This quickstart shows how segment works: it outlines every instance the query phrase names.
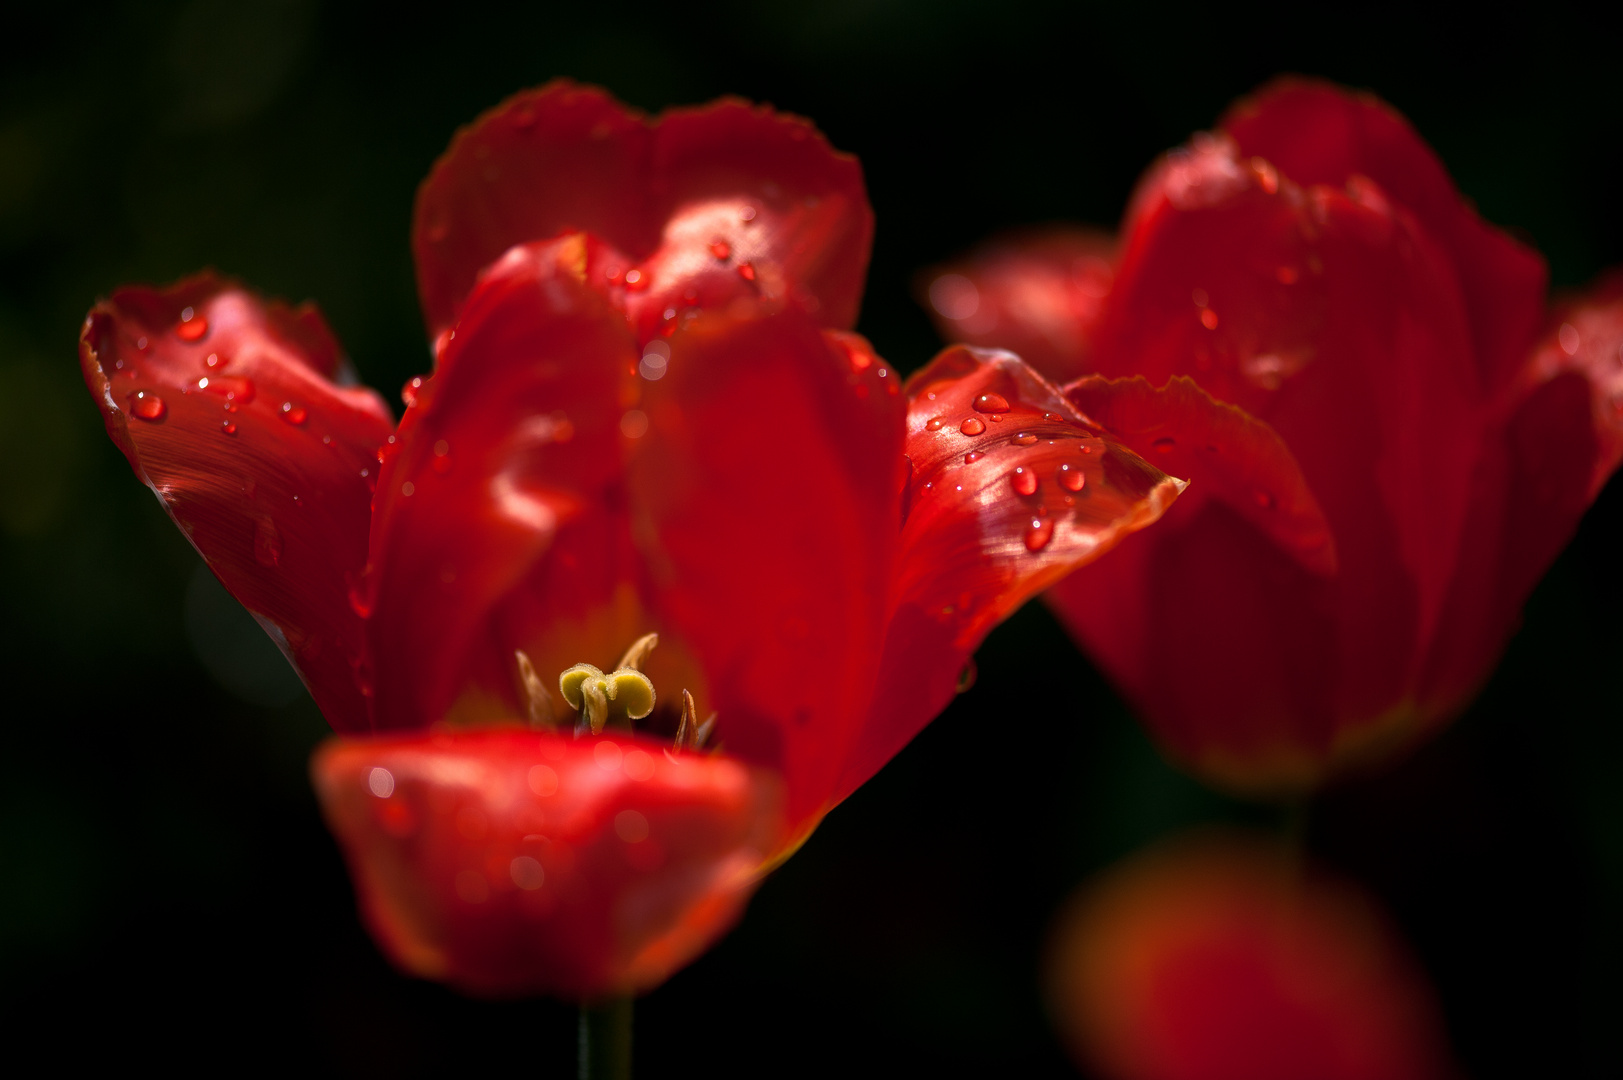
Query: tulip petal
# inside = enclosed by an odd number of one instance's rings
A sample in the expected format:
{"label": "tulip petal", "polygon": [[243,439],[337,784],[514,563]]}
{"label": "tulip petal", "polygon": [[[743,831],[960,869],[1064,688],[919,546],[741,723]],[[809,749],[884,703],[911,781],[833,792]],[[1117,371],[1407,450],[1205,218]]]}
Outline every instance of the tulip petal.
{"label": "tulip petal", "polygon": [[656,607],[702,659],[712,697],[700,707],[718,712],[716,735],[727,752],[778,770],[787,778],[789,826],[798,833],[824,807],[875,682],[900,515],[904,402],[898,378],[858,337],[821,331],[799,308],[739,305],[725,314],[703,314],[673,336],[668,370],[642,392],[648,427],[628,464],[633,530],[651,573]]}
{"label": "tulip petal", "polygon": [[[381,473],[371,536],[367,629],[376,714],[380,727],[421,727],[445,718],[460,698],[469,718],[523,715],[513,649],[528,649],[544,683],[577,661],[606,665],[646,628],[633,619],[598,638],[579,621],[614,604],[615,591],[636,586],[623,512],[621,394],[637,377],[632,337],[623,315],[585,281],[590,243],[580,236],[516,248],[486,271],[440,356],[437,372],[419,389]],[[531,608],[555,630],[545,643],[506,631],[498,607]]]}
{"label": "tulip petal", "polygon": [[666,310],[719,305],[734,296],[787,295],[815,312],[823,325],[840,329],[854,323],[871,241],[872,220],[859,165],[853,157],[835,152],[809,122],[730,99],[699,108],[670,111],[651,122],[599,90],[559,80],[513,97],[458,134],[419,190],[413,236],[420,291],[431,334],[437,336],[452,325],[479,272],[511,246],[577,231],[590,232],[626,253],[637,280],[628,282],[628,304],[639,327],[659,321]]}
{"label": "tulip petal", "polygon": [[1497,388],[1513,377],[1522,362],[1524,345],[1542,324],[1547,272],[1542,256],[1486,222],[1459,195],[1440,160],[1399,113],[1372,95],[1351,93],[1326,82],[1286,76],[1231,107],[1220,127],[1237,142],[1241,155],[1260,157],[1298,185],[1342,188],[1361,176],[1373,180],[1441,242],[1464,290],[1483,385]]}
{"label": "tulip petal", "polygon": [[756,871],[779,829],[781,786],[776,777],[723,756],[670,755],[656,742],[623,735],[576,739],[502,727],[422,735],[327,742],[312,759],[312,776],[327,821],[345,852],[367,927],[394,963],[409,974],[440,980],[481,998],[549,995],[589,1001],[647,990],[699,955],[735,922],[759,879]]}
{"label": "tulip petal", "polygon": [[962,259],[927,273],[922,280],[924,299],[944,340],[1009,349],[1054,382],[1066,382],[1092,371],[1092,339],[1105,309],[1114,277],[1115,239],[1099,231],[1074,227],[1057,227],[1012,234],[989,241]]}
{"label": "tulip petal", "polygon": [[1220,499],[1314,573],[1333,575],[1337,568],[1334,542],[1328,523],[1289,448],[1272,428],[1237,407],[1215,400],[1187,377],[1175,377],[1156,390],[1143,378],[1108,380],[1093,375],[1071,385],[1064,391],[1076,407],[1136,452],[1174,474],[1190,478],[1195,489],[1183,498],[1187,504],[1195,495]]}
{"label": "tulip petal", "polygon": [[361,621],[347,601],[349,583],[365,561],[371,473],[393,421],[378,395],[357,387],[325,323],[313,307],[267,302],[233,283],[205,273],[163,290],[126,287],[92,309],[81,336],[80,355],[86,382],[101,408],[109,434],[220,580],[258,619],[294,665],[330,723],[342,732],[369,728],[367,704],[356,684],[353,667],[361,653]]}
{"label": "tulip petal", "polygon": [[911,466],[900,562],[878,693],[839,790],[840,799],[865,781],[953,697],[964,665],[986,634],[1026,600],[1160,517],[1185,484],[1160,472],[1078,412],[1059,390],[1010,353],[955,345],[909,379],[908,452]]}

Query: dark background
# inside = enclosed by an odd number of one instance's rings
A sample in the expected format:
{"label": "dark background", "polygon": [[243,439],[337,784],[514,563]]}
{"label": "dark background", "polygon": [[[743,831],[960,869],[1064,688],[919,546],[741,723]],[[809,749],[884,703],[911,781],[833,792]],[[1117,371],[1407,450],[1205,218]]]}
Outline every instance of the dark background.
{"label": "dark background", "polygon": [[[150,1060],[240,1072],[260,1064],[413,1076],[503,1063],[534,1076],[572,1073],[574,1013],[555,1003],[477,1004],[391,973],[357,925],[348,883],[305,783],[305,758],[326,727],[268,641],[213,581],[105,436],[74,362],[79,321],[96,297],[127,281],[164,282],[210,264],[277,295],[318,300],[366,380],[388,392],[428,365],[406,240],[414,187],[457,126],[515,90],[561,74],[599,83],[648,110],[734,92],[807,115],[864,162],[879,225],[862,329],[898,367],[915,368],[939,345],[911,293],[915,271],[1009,225],[1073,218],[1113,226],[1136,177],[1154,155],[1210,124],[1228,101],[1282,70],[1319,74],[1378,91],[1410,117],[1488,218],[1529,235],[1549,257],[1557,286],[1576,286],[1623,258],[1623,90],[1614,46],[1573,7],[1477,8],[1467,22],[1428,17],[1418,8],[872,0],[813,5],[456,4],[433,16],[390,4],[199,0],[192,3],[6,7],[0,15],[0,628],[6,715],[0,771],[0,997],[12,1048],[46,1049],[55,1059]],[[1041,606],[1029,606],[981,650],[979,682],[767,882],[737,932],[638,1006],[640,1075],[1072,1074],[1044,1017],[1035,974],[1048,917],[1087,875],[1167,831],[1208,819],[1276,825],[1276,812],[1222,801],[1169,768]],[[1623,487],[1612,485],[1539,590],[1498,674],[1463,721],[1394,771],[1320,799],[1308,818],[1311,849],[1380,893],[1436,982],[1459,1059],[1475,1077],[1622,1075],[1623,843],[1619,666]]]}

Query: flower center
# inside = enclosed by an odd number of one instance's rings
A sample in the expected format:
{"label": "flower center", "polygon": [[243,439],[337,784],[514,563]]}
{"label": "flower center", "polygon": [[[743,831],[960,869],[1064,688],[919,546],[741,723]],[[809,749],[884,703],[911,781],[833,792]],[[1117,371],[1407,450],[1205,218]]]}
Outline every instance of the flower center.
{"label": "flower center", "polygon": [[[635,722],[651,716],[657,701],[656,690],[641,666],[658,643],[658,634],[649,633],[634,641],[614,667],[607,672],[590,663],[576,663],[559,675],[559,690],[566,704],[578,713],[574,734],[600,734],[607,726],[634,732]],[[525,651],[514,650],[521,684],[526,694],[528,718],[533,726],[553,731],[558,727],[556,706]],[[700,724],[693,696],[684,687],[674,742],[675,751],[702,749],[714,729],[716,718],[714,712]]]}

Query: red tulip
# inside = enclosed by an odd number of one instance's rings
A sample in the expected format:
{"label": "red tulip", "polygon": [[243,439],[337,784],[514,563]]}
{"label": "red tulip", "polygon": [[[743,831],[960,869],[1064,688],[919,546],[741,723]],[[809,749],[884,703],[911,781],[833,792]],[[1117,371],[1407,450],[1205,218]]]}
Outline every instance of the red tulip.
{"label": "red tulip", "polygon": [[1072,402],[1161,467],[1193,482],[1158,529],[1051,590],[1049,600],[1073,634],[1130,698],[1171,754],[1209,780],[1251,793],[1296,793],[1411,744],[1465,708],[1516,627],[1521,606],[1623,454],[1623,277],[1547,310],[1541,257],[1478,217],[1407,122],[1379,100],[1289,78],[1234,106],[1215,134],[1199,136],[1152,167],[1131,202],[1118,244],[1082,230],[997,243],[933,280],[929,290],[947,337],[1015,346],[1055,379],[1093,373],[1066,386]]}
{"label": "red tulip", "polygon": [[[359,738],[327,744],[312,763],[317,790],[349,860],[369,928],[400,967],[487,996],[544,992],[586,999],[649,988],[695,956],[734,921],[763,870],[790,854],[831,807],[874,772],[952,697],[960,671],[989,627],[1038,588],[1158,516],[1180,485],[1098,434],[1051,387],[1010,357],[950,352],[918,379],[914,401],[867,343],[851,333],[872,227],[859,167],[803,121],[729,101],[645,121],[599,92],[557,84],[516,97],[458,136],[420,190],[414,242],[436,369],[411,383],[398,430],[375,394],[344,387],[335,347],[313,310],[294,313],[208,275],[165,290],[123,289],[92,312],[81,343],[84,368],[115,440],[216,572],[282,644],[336,730]],[[996,469],[1057,469],[1063,463],[1087,478],[1081,496],[1020,493]],[[994,412],[975,412],[974,398],[995,391],[1008,399]],[[954,430],[926,423],[944,409]]]}
{"label": "red tulip", "polygon": [[1048,995],[1053,1016],[1076,1059],[1109,1080],[1432,1080],[1453,1075],[1436,1001],[1423,975],[1370,898],[1352,884],[1304,868],[1285,852],[1255,840],[1217,834],[1175,840],[1108,872],[1074,899],[1060,916],[1047,962]]}

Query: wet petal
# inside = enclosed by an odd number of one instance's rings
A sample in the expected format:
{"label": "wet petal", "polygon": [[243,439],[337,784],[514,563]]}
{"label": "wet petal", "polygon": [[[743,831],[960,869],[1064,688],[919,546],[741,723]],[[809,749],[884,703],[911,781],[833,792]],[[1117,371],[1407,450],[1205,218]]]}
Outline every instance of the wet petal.
{"label": "wet petal", "polygon": [[1074,227],[1057,227],[1012,234],[989,241],[961,260],[927,273],[921,280],[925,302],[944,340],[1010,349],[1052,381],[1065,382],[1092,371],[1092,338],[1105,309],[1114,276],[1115,239],[1099,231]]}
{"label": "wet petal", "polygon": [[718,711],[715,737],[727,752],[783,772],[788,784],[790,826],[798,831],[824,807],[873,689],[899,520],[904,402],[896,375],[859,337],[823,332],[798,309],[740,305],[725,314],[705,314],[670,339],[670,361],[664,377],[645,386],[640,404],[648,424],[630,460],[628,481],[634,533],[649,570],[655,608],[701,658],[711,694],[699,707]]}
{"label": "wet petal", "polygon": [[[437,373],[418,390],[382,471],[371,538],[371,571],[365,584],[375,713],[381,727],[420,727],[444,718],[458,705],[461,719],[523,715],[513,650],[524,649],[545,681],[578,661],[609,665],[631,640],[652,629],[631,618],[622,626],[586,625],[614,606],[617,592],[636,590],[636,560],[624,525],[622,395],[637,379],[632,335],[622,314],[584,280],[590,245],[578,236],[514,249],[485,274],[440,356]],[[521,629],[505,625],[508,608],[529,615]],[[548,630],[537,638],[527,632],[538,622]]]}
{"label": "wet petal", "polygon": [[313,307],[268,303],[237,285],[205,273],[167,289],[125,288],[92,309],[80,340],[81,367],[114,441],[222,582],[259,620],[294,664],[329,722],[341,732],[369,729],[367,703],[356,686],[353,667],[361,653],[361,621],[347,600],[349,584],[364,562],[375,454],[392,429],[388,410],[376,393],[356,387],[328,329]]}
{"label": "wet petal", "polygon": [[575,739],[504,727],[399,737],[327,742],[312,760],[312,776],[329,826],[345,851],[368,930],[398,968],[484,997],[551,996],[590,1000],[647,990],[695,958],[735,922],[758,880],[756,872],[780,826],[781,786],[775,777],[725,756],[667,754],[660,743],[622,735]]}
{"label": "wet petal", "polygon": [[611,280],[626,287],[627,302],[645,337],[659,328],[666,310],[720,306],[736,296],[787,296],[815,311],[824,326],[845,327],[854,322],[872,236],[872,217],[856,158],[835,152],[807,121],[729,99],[704,107],[671,111],[651,121],[596,89],[559,81],[516,95],[459,133],[419,191],[413,238],[421,295],[432,334],[448,329],[481,269],[514,244],[549,239],[568,231],[588,231],[627,254]]}
{"label": "wet petal", "polygon": [[1511,377],[1523,361],[1525,345],[1542,322],[1547,273],[1542,256],[1482,220],[1458,193],[1439,159],[1400,114],[1371,94],[1355,94],[1325,82],[1289,77],[1277,80],[1229,109],[1221,128],[1236,141],[1241,155],[1261,158],[1297,184],[1342,188],[1364,176],[1374,181],[1396,203],[1408,210],[1443,246],[1462,285],[1483,384],[1498,387]]}
{"label": "wet petal", "polygon": [[1236,407],[1215,400],[1187,377],[1175,377],[1158,390],[1142,377],[1108,380],[1094,376],[1066,387],[1066,394],[1079,409],[1136,452],[1174,475],[1189,478],[1193,486],[1184,501],[1207,497],[1220,499],[1309,569],[1322,574],[1336,573],[1335,547],[1329,526],[1291,451],[1272,428]]}
{"label": "wet petal", "polygon": [[1183,487],[1081,416],[1061,392],[1011,354],[959,346],[950,348],[910,379],[907,451],[911,462],[901,556],[878,693],[858,746],[847,766],[840,798],[867,779],[953,697],[962,668],[988,631],[1032,596],[1159,518]]}

